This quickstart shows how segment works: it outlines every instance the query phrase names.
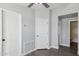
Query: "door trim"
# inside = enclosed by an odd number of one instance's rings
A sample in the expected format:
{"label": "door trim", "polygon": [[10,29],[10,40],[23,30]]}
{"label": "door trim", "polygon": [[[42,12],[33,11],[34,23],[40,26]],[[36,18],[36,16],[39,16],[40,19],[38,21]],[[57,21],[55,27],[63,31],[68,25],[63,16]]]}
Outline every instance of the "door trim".
{"label": "door trim", "polygon": [[19,36],[20,40],[20,47],[19,52],[20,50],[20,55],[22,55],[23,51],[23,45],[22,34],[22,16],[23,15],[19,14],[20,21],[19,25],[20,23],[20,38]]}
{"label": "door trim", "polygon": [[1,11],[0,16],[0,56],[2,56],[2,8],[0,8],[0,13]]}

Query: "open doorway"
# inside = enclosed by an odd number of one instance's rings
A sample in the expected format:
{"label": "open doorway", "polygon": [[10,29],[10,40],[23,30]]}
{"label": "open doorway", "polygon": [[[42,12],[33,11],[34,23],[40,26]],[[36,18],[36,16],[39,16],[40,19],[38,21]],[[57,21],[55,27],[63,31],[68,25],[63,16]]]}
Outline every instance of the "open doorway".
{"label": "open doorway", "polygon": [[[61,49],[63,53],[64,53],[68,52],[69,54],[73,54],[77,55],[78,51],[78,13],[72,13],[74,14],[70,14],[59,16],[58,25],[58,41],[59,49]],[[63,51],[64,51],[65,52],[63,52]]]}
{"label": "open doorway", "polygon": [[78,21],[70,21],[70,47],[71,49],[76,51],[77,54],[77,50],[78,46],[77,47],[78,43],[78,34],[77,36],[78,32]]}

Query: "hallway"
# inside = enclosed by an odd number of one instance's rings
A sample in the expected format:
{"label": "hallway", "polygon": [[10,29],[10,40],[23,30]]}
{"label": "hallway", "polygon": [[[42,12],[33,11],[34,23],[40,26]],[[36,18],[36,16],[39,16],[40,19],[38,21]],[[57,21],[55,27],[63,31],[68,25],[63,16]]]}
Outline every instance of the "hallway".
{"label": "hallway", "polygon": [[37,50],[25,56],[77,56],[77,51],[76,47],[77,49],[77,44],[74,44],[70,47],[72,48],[61,46],[60,46],[58,50],[53,48],[49,49],[50,50],[46,49],[43,49]]}

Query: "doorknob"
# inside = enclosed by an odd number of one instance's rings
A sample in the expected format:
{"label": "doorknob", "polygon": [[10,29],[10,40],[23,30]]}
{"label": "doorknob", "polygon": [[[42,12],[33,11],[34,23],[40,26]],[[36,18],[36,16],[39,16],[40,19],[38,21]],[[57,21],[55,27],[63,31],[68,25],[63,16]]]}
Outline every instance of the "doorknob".
{"label": "doorknob", "polygon": [[2,41],[5,41],[5,39],[2,39]]}
{"label": "doorknob", "polygon": [[36,36],[39,37],[39,35]]}

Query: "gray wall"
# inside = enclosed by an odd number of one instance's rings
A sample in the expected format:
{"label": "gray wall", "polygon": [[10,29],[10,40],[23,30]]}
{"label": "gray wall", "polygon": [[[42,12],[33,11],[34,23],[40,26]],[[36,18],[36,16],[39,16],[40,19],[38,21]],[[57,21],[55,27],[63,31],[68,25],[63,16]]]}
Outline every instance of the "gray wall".
{"label": "gray wall", "polygon": [[21,13],[22,17],[22,21],[23,25],[22,23],[23,27],[22,30],[23,34],[22,32],[23,38],[22,36],[23,44],[22,48],[23,46],[22,51],[23,49],[22,54],[25,54],[29,51],[34,49],[34,45],[35,33],[35,25],[34,14],[34,10],[32,9],[28,9],[22,6],[21,6],[14,4],[9,4],[3,3],[1,4],[0,2],[0,8],[2,8],[16,12]]}
{"label": "gray wall", "polygon": [[68,34],[69,28],[68,27],[69,23],[68,25],[69,19],[67,18],[63,19],[62,18],[61,29],[62,29],[61,33],[61,37],[60,41],[61,41],[60,45],[67,46],[69,47],[70,45],[69,46],[70,40],[68,35],[69,33]]}

